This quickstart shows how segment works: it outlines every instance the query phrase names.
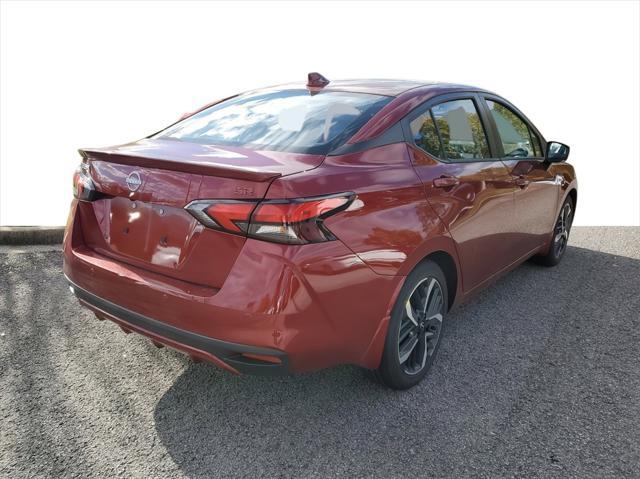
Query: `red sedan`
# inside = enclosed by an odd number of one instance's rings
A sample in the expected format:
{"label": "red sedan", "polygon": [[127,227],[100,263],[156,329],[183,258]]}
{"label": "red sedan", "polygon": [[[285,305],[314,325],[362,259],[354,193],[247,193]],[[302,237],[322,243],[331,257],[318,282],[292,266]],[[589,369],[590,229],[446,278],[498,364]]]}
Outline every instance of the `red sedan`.
{"label": "red sedan", "polygon": [[148,336],[158,346],[167,345],[236,373],[279,374],[312,370],[347,363],[375,370],[384,384],[399,389],[411,387],[424,378],[435,358],[449,309],[532,256],[544,265],[557,265],[565,251],[577,200],[575,169],[566,162],[570,147],[546,140],[524,114],[502,97],[478,88],[460,85],[387,80],[331,81],[313,72],[306,83],[279,86],[245,93],[213,103],[144,139],[116,147],[79,150],[83,160],[74,177],[74,194],[64,242],[64,271],[74,294],[101,319],[113,320],[124,329]]}

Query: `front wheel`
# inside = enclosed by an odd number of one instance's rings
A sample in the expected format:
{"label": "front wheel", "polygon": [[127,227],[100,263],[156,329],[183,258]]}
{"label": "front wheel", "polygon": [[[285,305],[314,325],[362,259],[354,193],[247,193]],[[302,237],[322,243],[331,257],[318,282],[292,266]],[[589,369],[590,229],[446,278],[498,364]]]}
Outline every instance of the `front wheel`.
{"label": "front wheel", "polygon": [[539,255],[532,258],[538,263],[547,266],[555,266],[560,262],[566,250],[573,219],[574,207],[573,199],[569,196],[564,202],[555,225],[551,244],[548,251],[545,255]]}
{"label": "front wheel", "polygon": [[431,261],[424,261],[407,278],[393,308],[380,367],[377,371],[377,376],[382,383],[393,389],[407,389],[417,384],[425,377],[433,362],[439,346],[444,324],[444,316],[447,310],[447,286],[444,274],[439,266]]}

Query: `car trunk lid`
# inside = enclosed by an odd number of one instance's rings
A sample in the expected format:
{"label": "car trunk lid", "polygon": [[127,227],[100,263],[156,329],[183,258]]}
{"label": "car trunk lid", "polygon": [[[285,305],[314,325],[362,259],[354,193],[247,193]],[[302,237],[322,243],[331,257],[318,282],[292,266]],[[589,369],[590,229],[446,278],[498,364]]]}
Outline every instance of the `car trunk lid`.
{"label": "car trunk lid", "polygon": [[96,252],[126,263],[190,283],[217,288],[221,286],[245,241],[245,237],[206,228],[183,208],[192,201],[199,199],[263,199],[274,178],[314,168],[322,162],[324,156],[276,152],[260,152],[247,149],[195,144],[171,140],[142,140],[135,143],[112,148],[79,150],[89,165],[89,174],[102,198],[89,203],[81,202],[79,210],[86,245]]}

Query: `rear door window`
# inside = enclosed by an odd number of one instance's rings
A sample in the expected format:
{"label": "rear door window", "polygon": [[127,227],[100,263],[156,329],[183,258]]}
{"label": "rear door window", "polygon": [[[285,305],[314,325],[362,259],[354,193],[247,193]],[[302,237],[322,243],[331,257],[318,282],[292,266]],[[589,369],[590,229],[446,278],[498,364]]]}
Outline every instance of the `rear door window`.
{"label": "rear door window", "polygon": [[473,161],[479,159],[491,158],[486,134],[473,100],[469,99],[461,99],[441,103],[432,107],[431,109],[415,119],[409,124],[416,145],[433,155],[448,161]]}
{"label": "rear door window", "polygon": [[246,148],[316,154],[326,154],[349,138],[386,104],[390,101],[390,97],[370,94],[346,92],[327,91],[311,94],[307,89],[290,89],[241,95],[208,108],[156,134],[154,138],[228,146],[237,146]]}
{"label": "rear door window", "polygon": [[516,158],[542,157],[541,145],[539,139],[525,121],[512,110],[506,106],[500,103],[488,99],[486,103],[496,124],[498,133],[503,149],[505,157]]}

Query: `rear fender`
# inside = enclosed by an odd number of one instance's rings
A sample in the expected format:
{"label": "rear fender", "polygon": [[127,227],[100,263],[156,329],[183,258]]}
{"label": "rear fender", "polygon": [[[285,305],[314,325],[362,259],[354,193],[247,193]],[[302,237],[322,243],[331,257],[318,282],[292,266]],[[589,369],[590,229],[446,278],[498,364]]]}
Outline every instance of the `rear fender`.
{"label": "rear fender", "polygon": [[449,255],[453,260],[456,268],[457,280],[455,299],[452,305],[449,305],[449,310],[458,303],[459,298],[462,298],[462,278],[457,255],[455,244],[452,239],[448,234],[432,238],[426,241],[409,256],[400,269],[398,277],[402,279],[397,283],[393,293],[391,296],[384,315],[381,319],[374,335],[365,353],[362,357],[359,363],[360,364],[371,369],[376,369],[379,365],[381,360],[393,308],[397,300],[399,294],[408,274],[421,262],[431,255],[435,253],[443,252]]}

